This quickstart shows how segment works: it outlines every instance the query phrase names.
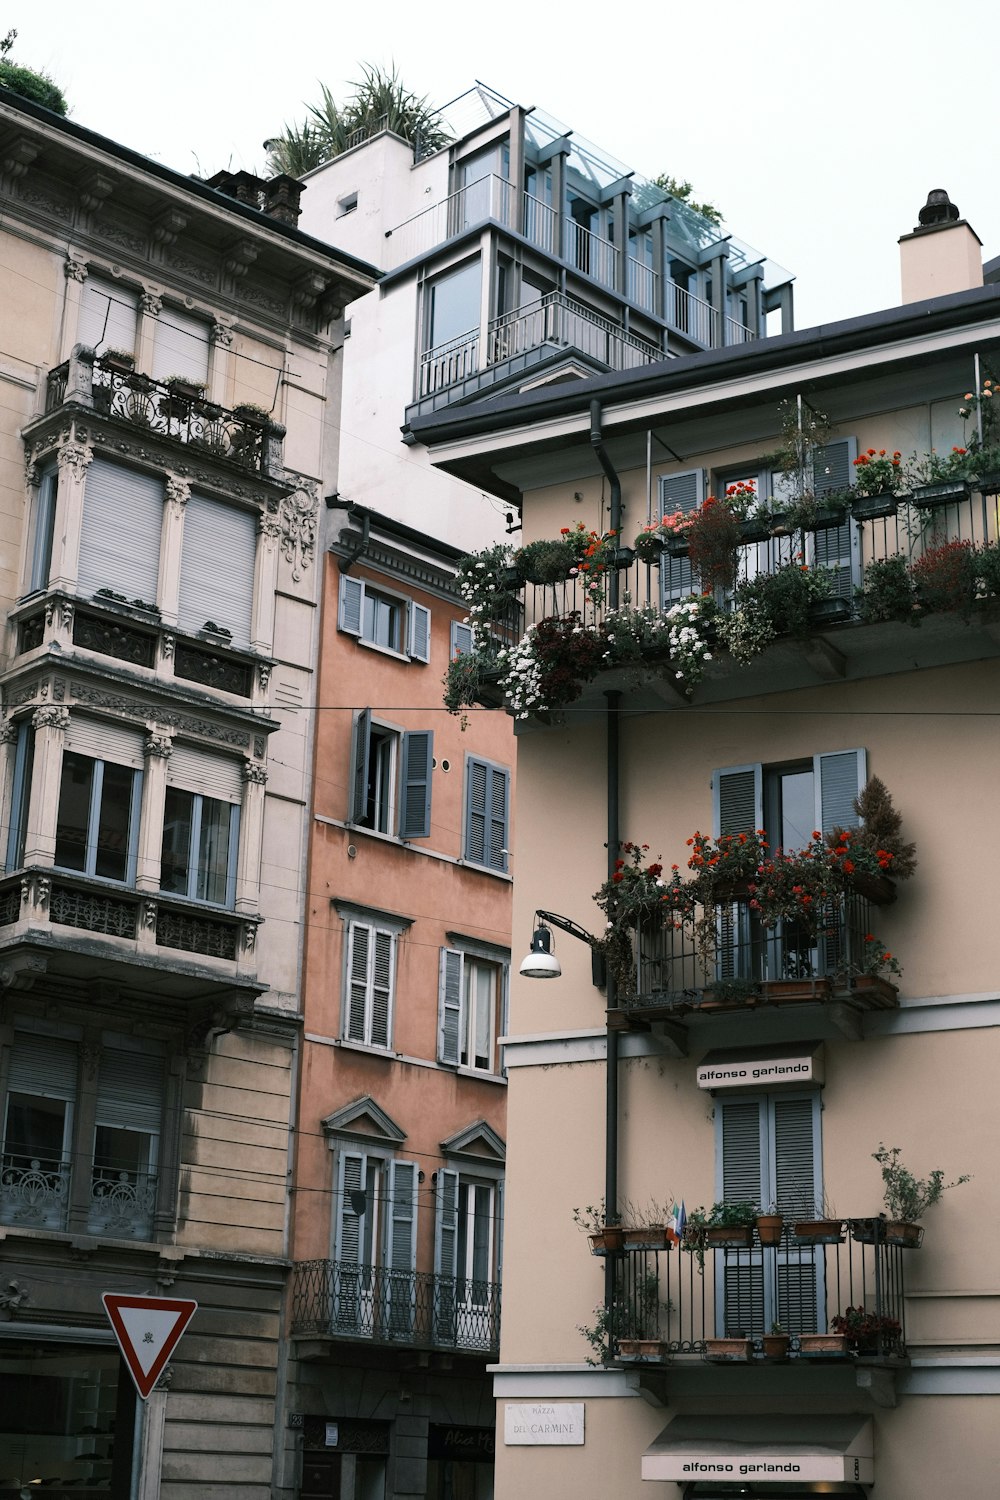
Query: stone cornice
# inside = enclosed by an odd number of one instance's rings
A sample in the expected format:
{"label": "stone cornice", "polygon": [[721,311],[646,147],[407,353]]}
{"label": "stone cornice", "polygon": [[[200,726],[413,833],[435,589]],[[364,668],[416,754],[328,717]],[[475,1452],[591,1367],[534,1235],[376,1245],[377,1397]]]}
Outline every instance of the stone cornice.
{"label": "stone cornice", "polygon": [[454,573],[435,566],[407,552],[370,537],[362,552],[357,552],[363,541],[361,532],[350,529],[340,531],[339,539],[328,548],[335,557],[355,557],[358,563],[399,580],[404,580],[452,604],[463,605],[457,587]]}

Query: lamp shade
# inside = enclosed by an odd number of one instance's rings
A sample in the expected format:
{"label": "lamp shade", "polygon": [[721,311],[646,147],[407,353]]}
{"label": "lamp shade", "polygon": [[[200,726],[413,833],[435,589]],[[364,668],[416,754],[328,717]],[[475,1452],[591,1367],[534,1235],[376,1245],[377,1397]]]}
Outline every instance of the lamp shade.
{"label": "lamp shade", "polygon": [[558,959],[551,951],[552,934],[549,928],[541,923],[533,933],[530,950],[520,965],[519,972],[522,976],[533,978],[553,978],[560,977],[562,972]]}

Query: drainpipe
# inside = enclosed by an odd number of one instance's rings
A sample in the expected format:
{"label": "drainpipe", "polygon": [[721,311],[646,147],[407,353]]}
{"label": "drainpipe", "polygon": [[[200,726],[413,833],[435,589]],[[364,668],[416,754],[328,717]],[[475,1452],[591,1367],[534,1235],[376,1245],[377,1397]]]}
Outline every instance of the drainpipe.
{"label": "drainpipe", "polygon": [[[606,1140],[605,1205],[608,1218],[617,1214],[618,1192],[618,1112],[619,1055],[618,1034],[609,1021],[606,1032]],[[617,689],[606,692],[607,834],[608,880],[613,876],[620,835],[619,823],[620,757],[619,716],[621,693]],[[617,533],[616,540],[620,540],[622,512],[620,479],[607,454],[602,439],[600,401],[594,398],[590,405],[590,440],[596,457],[610,484],[610,530]],[[613,1306],[616,1289],[616,1263],[613,1256],[605,1258],[605,1307]],[[609,602],[611,609],[618,606],[618,569],[613,568],[609,582]],[[616,977],[609,971],[607,978],[607,1003],[609,1016],[616,1003]]]}

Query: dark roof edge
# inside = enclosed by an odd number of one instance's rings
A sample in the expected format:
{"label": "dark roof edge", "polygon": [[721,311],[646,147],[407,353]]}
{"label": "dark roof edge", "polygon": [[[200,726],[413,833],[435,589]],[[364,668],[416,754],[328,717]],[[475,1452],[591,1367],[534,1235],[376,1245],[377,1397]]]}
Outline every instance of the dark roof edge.
{"label": "dark roof edge", "polygon": [[106,153],[175,187],[191,193],[208,203],[225,209],[259,228],[271,230],[294,245],[340,262],[346,267],[374,281],[382,275],[378,268],[332,246],[209,187],[199,179],[185,175],[135,151],[124,145],[61,116],[5,88],[0,87],[0,103],[8,105],[36,121]]}
{"label": "dark roof edge", "polygon": [[339,496],[329,496],[326,503],[329,509],[344,509],[349,518],[353,516],[363,520],[367,518],[378,531],[401,541],[415,545],[446,560],[457,562],[466,554],[466,550],[438,539],[363,505],[357,504]]}
{"label": "dark roof edge", "polygon": [[498,431],[524,421],[535,421],[585,412],[595,397],[610,405],[712,384],[724,378],[787,368],[791,376],[795,366],[817,357],[840,355],[884,343],[887,339],[911,337],[976,322],[987,312],[1000,318],[1000,287],[991,285],[765,339],[749,344],[678,357],[624,373],[613,372],[551,390],[538,390],[499,397],[412,419],[406,429],[425,442],[441,442],[472,434]]}

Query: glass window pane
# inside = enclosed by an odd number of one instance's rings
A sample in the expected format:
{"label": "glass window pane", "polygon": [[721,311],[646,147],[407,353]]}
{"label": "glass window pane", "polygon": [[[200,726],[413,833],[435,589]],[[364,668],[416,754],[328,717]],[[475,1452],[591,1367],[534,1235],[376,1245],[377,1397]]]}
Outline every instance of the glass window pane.
{"label": "glass window pane", "polygon": [[232,807],[229,803],[202,797],[199,857],[195,894],[198,898],[219,904],[226,904],[232,818]]}
{"label": "glass window pane", "polygon": [[122,881],[127,878],[130,843],[132,800],[135,771],[129,768],[105,762],[96,835],[96,856],[94,872],[97,876]]}
{"label": "glass window pane", "polygon": [[477,259],[439,279],[429,289],[427,348],[435,348],[479,327],[481,267]]}
{"label": "glass window pane", "polygon": [[366,589],[364,604],[364,616],[362,636],[366,641],[391,649],[401,650],[401,624],[402,610],[398,602],[384,598]]}
{"label": "glass window pane", "polygon": [[56,1163],[62,1160],[67,1106],[65,1101],[17,1093],[9,1095],[4,1146],[5,1165],[25,1165],[36,1159],[44,1163]]}
{"label": "glass window pane", "polygon": [[187,895],[190,863],[191,829],[194,794],[168,786],[165,797],[163,834],[161,852],[160,889]]}
{"label": "glass window pane", "polygon": [[96,761],[74,752],[66,752],[63,758],[56,837],[55,864],[64,868],[83,871],[86,866],[87,836]]}
{"label": "glass window pane", "polygon": [[784,849],[802,849],[809,843],[815,823],[815,807],[813,773],[811,769],[782,774],[781,780],[781,829],[780,842]]}

